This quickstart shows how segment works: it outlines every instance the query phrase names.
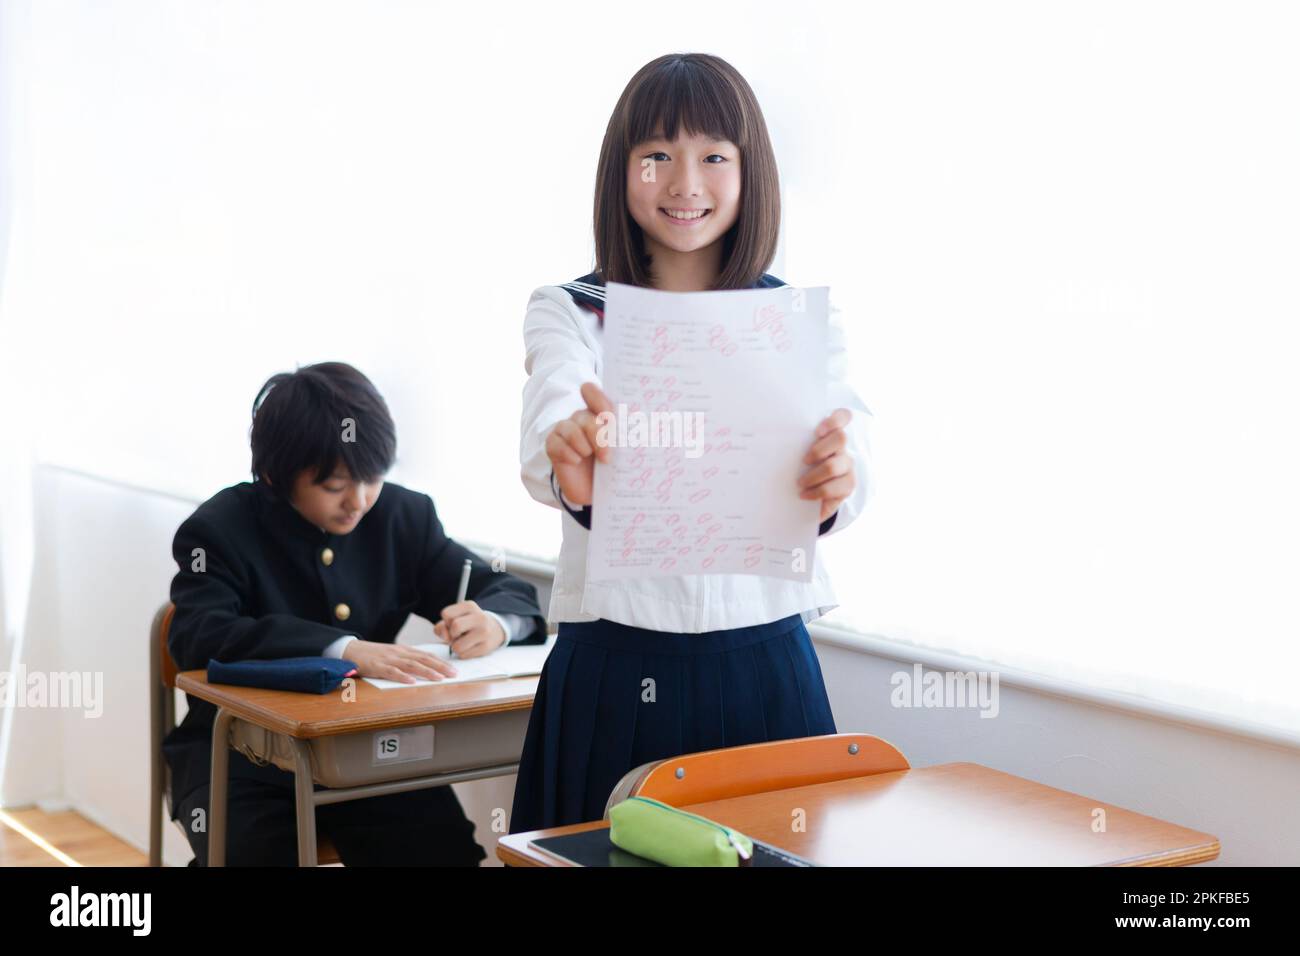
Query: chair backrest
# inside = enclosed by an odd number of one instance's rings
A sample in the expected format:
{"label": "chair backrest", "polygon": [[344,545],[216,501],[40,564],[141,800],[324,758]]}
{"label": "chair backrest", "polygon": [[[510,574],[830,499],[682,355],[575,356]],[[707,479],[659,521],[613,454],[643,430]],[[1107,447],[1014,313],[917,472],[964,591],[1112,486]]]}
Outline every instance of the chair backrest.
{"label": "chair backrest", "polygon": [[161,866],[163,802],[169,791],[169,771],[162,753],[162,742],[175,726],[175,682],[178,671],[167,647],[168,635],[175,609],[174,604],[167,600],[155,614],[150,628],[149,645],[150,677],[150,727],[151,757],[149,851],[150,866]]}
{"label": "chair backrest", "polygon": [[612,791],[604,813],[607,820],[611,807],[630,796],[646,796],[674,806],[684,805],[868,775],[910,769],[910,764],[899,750],[885,740],[870,734],[848,733],[772,741],[696,753],[650,762],[628,772]]}
{"label": "chair backrest", "polygon": [[151,643],[152,653],[156,653],[159,666],[157,677],[165,688],[174,689],[178,669],[168,649],[168,636],[175,610],[175,605],[169,601],[163,604],[155,614],[151,628]]}

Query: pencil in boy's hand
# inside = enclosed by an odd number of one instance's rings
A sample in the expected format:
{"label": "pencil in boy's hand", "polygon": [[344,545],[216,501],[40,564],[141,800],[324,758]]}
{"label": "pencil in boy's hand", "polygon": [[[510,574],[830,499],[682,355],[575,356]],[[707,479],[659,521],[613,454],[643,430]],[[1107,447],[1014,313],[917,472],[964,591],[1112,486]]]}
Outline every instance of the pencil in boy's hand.
{"label": "pencil in boy's hand", "polygon": [[[469,581],[472,567],[472,559],[466,558],[463,563],[462,572],[459,584],[456,602],[458,604],[466,600]],[[450,632],[448,636],[449,657],[456,656],[452,647],[452,643],[450,639]]]}

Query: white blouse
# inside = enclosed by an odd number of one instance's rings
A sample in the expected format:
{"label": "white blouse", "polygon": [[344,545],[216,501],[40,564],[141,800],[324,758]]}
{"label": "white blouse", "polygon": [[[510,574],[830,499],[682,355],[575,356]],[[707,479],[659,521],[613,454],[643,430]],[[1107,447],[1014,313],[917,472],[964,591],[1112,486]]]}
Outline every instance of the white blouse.
{"label": "white blouse", "polygon": [[[547,618],[553,622],[577,622],[604,619],[647,629],[679,633],[697,633],[767,623],[798,613],[808,622],[839,606],[819,547],[815,553],[812,581],[808,583],[753,575],[725,574],[654,577],[595,582],[586,580],[586,560],[589,531],[564,510],[551,485],[552,468],[544,443],[555,424],[585,406],[579,387],[588,380],[600,383],[603,369],[602,331],[595,314],[578,305],[564,288],[550,284],[534,290],[528,303],[524,325],[526,383],[523,392],[520,452],[522,482],[535,500],[559,510],[563,538]],[[854,522],[873,492],[868,426],[871,412],[845,380],[846,358],[843,327],[832,306],[828,332],[828,413],[842,406],[853,414],[846,432],[856,480],[855,491],[842,503],[827,534],[839,533]],[[797,501],[797,490],[791,489],[791,501]]]}

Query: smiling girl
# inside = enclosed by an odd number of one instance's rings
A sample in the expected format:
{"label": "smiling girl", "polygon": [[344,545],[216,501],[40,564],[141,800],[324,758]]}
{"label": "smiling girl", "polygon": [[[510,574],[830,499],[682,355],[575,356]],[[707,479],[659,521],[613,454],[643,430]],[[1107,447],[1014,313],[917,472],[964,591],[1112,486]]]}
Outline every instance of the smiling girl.
{"label": "smiling girl", "polygon": [[[598,582],[586,580],[594,460],[608,461],[609,450],[597,444],[598,416],[614,408],[602,390],[604,286],[610,281],[675,292],[780,287],[786,283],[766,273],[777,248],[780,220],[778,171],[761,110],[746,80],[724,60],[704,54],[672,54],[647,63],[627,84],[608,125],[598,163],[594,217],[597,269],[571,282],[537,289],[529,300],[524,329],[528,380],[524,388],[521,443],[522,481],[536,500],[562,510],[563,541],[547,617],[559,623],[558,639],[541,675],[522,754],[510,825],[511,833],[602,818],[611,791],[627,771],[651,761],[691,752],[836,732],[818,661],[804,624],[838,605],[818,551],[810,583],[748,575],[697,575]],[[827,388],[829,413],[808,438],[804,472],[788,498],[820,501],[821,535],[842,530],[858,516],[868,498],[867,408],[845,383],[843,334],[832,320],[826,380],[808,381],[808,388]]]}

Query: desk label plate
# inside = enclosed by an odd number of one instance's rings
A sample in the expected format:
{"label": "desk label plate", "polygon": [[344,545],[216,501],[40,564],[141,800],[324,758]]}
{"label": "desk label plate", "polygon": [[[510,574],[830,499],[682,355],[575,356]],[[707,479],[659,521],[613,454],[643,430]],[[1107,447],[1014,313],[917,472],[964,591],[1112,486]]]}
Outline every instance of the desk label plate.
{"label": "desk label plate", "polygon": [[432,758],[434,751],[434,727],[430,725],[381,731],[373,733],[372,758],[372,766],[388,765]]}

